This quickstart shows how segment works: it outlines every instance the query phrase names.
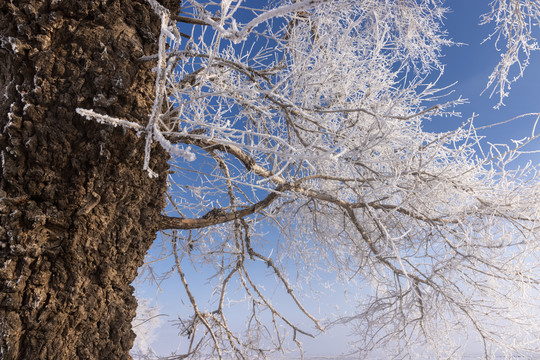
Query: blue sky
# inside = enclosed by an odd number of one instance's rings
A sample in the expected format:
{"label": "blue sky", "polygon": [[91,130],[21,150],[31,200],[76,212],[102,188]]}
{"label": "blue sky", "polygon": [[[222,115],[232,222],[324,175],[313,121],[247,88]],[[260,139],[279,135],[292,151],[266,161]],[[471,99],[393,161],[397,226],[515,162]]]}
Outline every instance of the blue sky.
{"label": "blue sky", "polygon": [[[496,64],[500,56],[494,48],[493,42],[481,43],[491,30],[488,26],[479,26],[479,16],[488,10],[489,1],[473,0],[453,0],[446,3],[452,10],[447,16],[446,25],[450,38],[466,45],[447,48],[444,53],[445,72],[439,85],[448,85],[456,82],[452,96],[468,98],[470,102],[457,108],[462,114],[462,118],[436,118],[425,124],[425,128],[432,131],[443,131],[455,128],[474,113],[478,114],[476,125],[481,126],[500,122],[524,113],[540,112],[540,54],[533,54],[531,65],[527,69],[524,77],[514,84],[509,97],[505,99],[505,106],[497,110],[493,108],[497,103],[498,95],[489,98],[489,91],[480,96],[484,89],[489,75]],[[160,355],[167,355],[176,348],[178,343],[177,330],[167,321],[175,319],[176,312],[185,311],[182,301],[187,302],[177,276],[161,284],[163,292],[156,296],[162,313],[168,313],[169,317],[163,317],[163,326],[153,345]],[[345,331],[334,331],[322,336],[314,341],[310,340],[304,341],[304,348],[310,356],[338,354],[345,349],[347,341],[344,337]],[[532,119],[525,119],[484,132],[490,142],[506,142],[511,138],[520,138],[529,135],[533,123]],[[199,273],[192,272],[188,274],[193,282],[201,285],[196,291],[204,291],[205,276],[203,268]],[[139,289],[139,296],[153,298],[157,293],[157,289],[149,286],[144,286]],[[527,160],[539,163],[539,155],[531,155]],[[160,266],[161,270],[171,269],[171,263],[165,263]],[[334,299],[329,299],[327,305]],[[538,141],[534,146],[538,147]]]}

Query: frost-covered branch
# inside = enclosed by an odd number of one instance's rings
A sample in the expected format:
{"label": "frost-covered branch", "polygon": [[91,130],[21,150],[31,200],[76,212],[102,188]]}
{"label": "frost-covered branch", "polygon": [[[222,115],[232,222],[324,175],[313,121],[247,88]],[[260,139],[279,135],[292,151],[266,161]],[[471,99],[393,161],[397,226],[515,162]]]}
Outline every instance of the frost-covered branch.
{"label": "frost-covered branch", "polygon": [[500,96],[497,107],[503,105],[504,98],[508,96],[512,84],[524,75],[525,70],[529,63],[533,51],[539,50],[538,42],[535,34],[539,34],[540,14],[540,7],[537,1],[525,0],[493,0],[490,4],[491,11],[481,16],[481,25],[494,23],[494,30],[485,41],[494,39],[497,50],[501,45],[501,59],[490,75],[486,90],[492,87],[491,96],[496,93]]}

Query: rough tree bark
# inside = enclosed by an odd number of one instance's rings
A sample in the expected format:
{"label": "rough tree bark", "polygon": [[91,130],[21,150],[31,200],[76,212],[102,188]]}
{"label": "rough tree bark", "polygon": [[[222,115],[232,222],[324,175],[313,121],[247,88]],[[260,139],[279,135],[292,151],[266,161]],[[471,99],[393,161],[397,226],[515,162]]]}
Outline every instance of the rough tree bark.
{"label": "rough tree bark", "polygon": [[0,148],[1,152],[0,205],[0,359],[128,359],[134,338],[130,323],[135,314],[136,304],[131,284],[155,235],[155,225],[164,204],[165,181],[168,168],[166,155],[158,149],[153,150],[152,169],[160,174],[157,179],[150,179],[142,169],[144,139],[130,132],[84,120],[75,113],[76,107],[91,108],[110,115],[143,123],[147,121],[153,98],[155,77],[151,70],[154,65],[136,62],[140,56],[156,52],[159,20],[145,0],[0,0]]}

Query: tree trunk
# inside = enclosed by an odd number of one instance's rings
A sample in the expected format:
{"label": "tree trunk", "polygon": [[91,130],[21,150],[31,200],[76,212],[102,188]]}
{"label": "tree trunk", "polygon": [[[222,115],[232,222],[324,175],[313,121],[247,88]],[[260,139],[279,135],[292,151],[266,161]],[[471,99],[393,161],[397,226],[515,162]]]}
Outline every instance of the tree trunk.
{"label": "tree trunk", "polygon": [[143,124],[148,118],[154,94],[153,64],[138,63],[136,58],[156,52],[159,21],[145,0],[0,0],[0,147],[1,153],[0,208],[0,359],[127,359],[135,336],[130,327],[137,307],[131,284],[155,235],[157,219],[163,207],[168,167],[166,154],[159,149],[153,149],[151,166],[160,176],[151,180],[142,168],[145,141],[132,132],[82,119],[74,112],[78,106]]}

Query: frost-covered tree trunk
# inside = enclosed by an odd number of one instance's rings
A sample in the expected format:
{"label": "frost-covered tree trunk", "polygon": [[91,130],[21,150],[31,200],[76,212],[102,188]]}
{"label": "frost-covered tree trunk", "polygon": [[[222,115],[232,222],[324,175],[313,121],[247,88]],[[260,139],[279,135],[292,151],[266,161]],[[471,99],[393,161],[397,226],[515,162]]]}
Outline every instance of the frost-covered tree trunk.
{"label": "frost-covered tree trunk", "polygon": [[161,176],[151,179],[143,169],[144,141],[131,132],[85,120],[75,113],[76,107],[87,107],[137,122],[145,122],[152,106],[155,76],[150,70],[156,64],[137,62],[138,57],[156,53],[160,21],[145,0],[1,0],[0,5],[0,141],[1,159],[0,198],[0,359],[127,359],[134,339],[130,324],[135,314],[136,304],[131,284],[155,235],[155,224],[164,204],[166,186],[167,156],[154,156],[151,168]]}

